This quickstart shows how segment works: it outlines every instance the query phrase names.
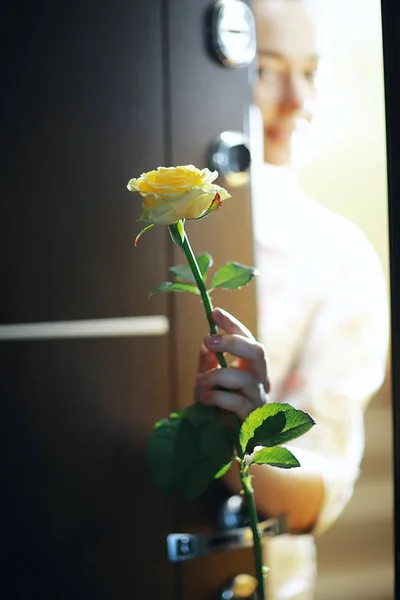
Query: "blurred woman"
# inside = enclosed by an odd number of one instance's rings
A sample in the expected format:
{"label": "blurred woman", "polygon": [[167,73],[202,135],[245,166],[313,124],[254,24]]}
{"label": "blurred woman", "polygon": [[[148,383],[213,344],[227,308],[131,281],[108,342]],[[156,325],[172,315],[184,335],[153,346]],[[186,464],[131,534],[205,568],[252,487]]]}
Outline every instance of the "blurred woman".
{"label": "blurred woman", "polygon": [[[384,380],[388,341],[388,307],[384,277],[378,257],[363,233],[352,223],[320,206],[302,193],[290,168],[294,147],[306,132],[313,118],[317,94],[315,80],[319,59],[317,32],[309,6],[301,0],[255,0],[253,4],[257,30],[259,77],[254,92],[254,99],[262,114],[265,164],[256,171],[253,186],[256,260],[260,274],[257,280],[259,341],[235,318],[221,310],[215,310],[214,318],[221,331],[219,336],[206,336],[201,354],[197,390],[197,400],[237,412],[241,419],[266,401],[288,402],[312,415],[317,424],[310,432],[291,443],[290,447],[301,463],[300,468],[287,471],[263,465],[253,466],[253,483],[258,510],[266,518],[286,513],[290,533],[265,541],[265,562],[271,568],[266,581],[270,600],[312,600],[315,594],[316,563],[314,536],[326,530],[340,514],[352,495],[364,449],[364,409]],[[233,369],[219,369],[214,356],[217,349],[237,356]],[[237,470],[233,467],[225,477],[225,482],[235,493],[241,489]],[[235,389],[235,393],[214,390],[215,385]],[[266,346],[268,354],[268,371],[264,350]]]}

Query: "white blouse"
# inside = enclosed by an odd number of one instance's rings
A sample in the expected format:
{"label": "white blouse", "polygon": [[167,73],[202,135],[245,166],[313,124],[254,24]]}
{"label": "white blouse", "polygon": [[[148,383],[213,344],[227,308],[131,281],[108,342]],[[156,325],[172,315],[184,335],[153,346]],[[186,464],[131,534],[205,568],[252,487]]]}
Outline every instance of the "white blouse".
{"label": "white blouse", "polygon": [[[334,522],[352,495],[354,484],[358,476],[364,448],[364,411],[370,398],[383,382],[388,348],[388,303],[385,282],[380,262],[374,249],[364,235],[354,224],[313,202],[302,193],[289,169],[265,165],[256,172],[253,184],[253,200],[256,265],[261,273],[256,280],[258,304],[258,338],[266,347],[270,362],[271,401],[287,402],[310,413],[316,422],[311,431],[289,444],[300,462],[321,466],[325,484],[325,499],[314,534],[321,533]],[[268,600],[312,600],[316,569],[314,535],[283,535],[266,541],[265,563],[271,568],[267,578]]]}

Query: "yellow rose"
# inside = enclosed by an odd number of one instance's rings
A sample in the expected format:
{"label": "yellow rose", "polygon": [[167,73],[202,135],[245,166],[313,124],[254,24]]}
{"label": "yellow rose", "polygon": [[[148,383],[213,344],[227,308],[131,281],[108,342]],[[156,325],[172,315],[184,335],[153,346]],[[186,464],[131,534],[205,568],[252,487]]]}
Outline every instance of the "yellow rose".
{"label": "yellow rose", "polygon": [[143,173],[139,178],[130,180],[127,186],[128,190],[134,192],[139,192],[143,198],[143,211],[138,220],[155,224],[171,225],[182,219],[197,219],[207,215],[210,211],[219,206],[222,201],[230,197],[229,193],[223,188],[212,183],[218,176],[217,171],[212,172],[207,168],[200,170],[192,165],[172,167],[160,167],[156,170]]}

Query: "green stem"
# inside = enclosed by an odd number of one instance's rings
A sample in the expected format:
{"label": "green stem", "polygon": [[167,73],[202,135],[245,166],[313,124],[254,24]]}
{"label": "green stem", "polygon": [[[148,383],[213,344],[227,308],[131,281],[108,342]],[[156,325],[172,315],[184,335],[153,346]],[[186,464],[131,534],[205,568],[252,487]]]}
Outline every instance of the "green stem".
{"label": "green stem", "polygon": [[[258,520],[254,498],[254,493],[244,456],[239,439],[240,423],[239,417],[233,412],[233,418],[235,434],[237,439],[236,445],[238,455],[240,459],[240,475],[249,519],[254,541],[254,555],[258,587],[257,592],[258,600],[265,600],[263,563],[261,539],[261,534],[258,525]],[[196,282],[201,295],[210,329],[210,334],[217,334],[217,328],[212,319],[212,312],[213,308],[211,298],[207,290],[195,256],[186,233],[184,231],[184,238],[182,243],[182,247]],[[220,366],[224,368],[228,366],[223,353],[216,352]]]}
{"label": "green stem", "polygon": [[[212,319],[212,315],[211,315],[213,308],[211,298],[205,286],[205,284],[195,256],[191,247],[186,231],[183,239],[182,246],[201,295],[210,329],[210,334],[217,334],[217,329]],[[222,353],[216,352],[220,367],[228,367],[224,356]]]}
{"label": "green stem", "polygon": [[[211,334],[217,334],[217,328],[212,319],[212,312],[213,308],[211,298],[207,290],[200,270],[197,261],[190,244],[190,243],[182,222],[182,226],[184,233],[184,238],[182,243],[182,247],[196,282],[202,298]],[[237,440],[236,447],[239,456],[242,460],[243,456],[239,439],[240,426],[241,426],[239,418],[234,412],[232,415],[234,429]],[[217,358],[221,367],[226,368],[227,364],[223,353],[217,352]]]}
{"label": "green stem", "polygon": [[240,463],[240,474],[244,495],[246,507],[254,542],[254,555],[256,575],[258,581],[257,596],[257,600],[266,600],[264,582],[263,556],[262,551],[262,536],[258,524],[258,519],[254,497],[254,491],[251,482],[251,478],[248,472],[249,468],[246,464],[244,457]]}

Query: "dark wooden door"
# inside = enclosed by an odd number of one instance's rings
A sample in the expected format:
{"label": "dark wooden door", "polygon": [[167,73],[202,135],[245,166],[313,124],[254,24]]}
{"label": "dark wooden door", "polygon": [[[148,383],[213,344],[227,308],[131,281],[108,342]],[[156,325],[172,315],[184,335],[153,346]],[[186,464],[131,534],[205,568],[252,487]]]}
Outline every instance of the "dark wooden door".
{"label": "dark wooden door", "polygon": [[[139,254],[132,246],[141,202],[125,189],[129,178],[164,162],[163,31],[161,1],[132,2],[127,0],[57,3],[42,0],[34,4],[6,2],[1,9],[2,40],[7,43],[2,55],[1,128],[2,132],[1,277],[0,322],[2,326],[1,359],[1,414],[2,516],[1,521],[2,569],[0,596],[12,600],[40,598],[44,600],[91,599],[174,598],[173,570],[165,559],[165,536],[172,529],[170,505],[154,490],[144,464],[145,440],[154,422],[169,411],[169,336],[146,336],[113,335],[84,337],[82,331],[71,337],[68,323],[82,329],[86,320],[100,327],[104,320],[144,316],[168,317],[166,299],[161,295],[148,302],[148,291],[154,281],[165,279],[169,243],[165,229],[154,231],[146,252]],[[33,339],[16,339],[3,339],[12,332],[3,326],[16,323],[15,331],[24,338],[24,324],[43,324],[33,331]],[[54,325],[59,327],[55,338],[46,337],[46,331]]]}
{"label": "dark wooden door", "polygon": [[[190,506],[179,499],[166,499],[151,483],[144,460],[146,441],[154,421],[191,402],[198,347],[207,327],[198,299],[158,295],[148,301],[148,290],[166,278],[168,266],[183,259],[162,227],[152,231],[137,250],[133,248],[141,202],[125,189],[129,178],[163,163],[206,165],[207,149],[213,137],[225,130],[244,130],[249,99],[248,69],[225,69],[209,56],[205,42],[205,16],[210,4],[204,0],[99,1],[94,4],[75,0],[63,4],[42,0],[36,3],[5,2],[1,10],[2,63],[1,128],[2,133],[0,241],[0,395],[1,535],[2,555],[0,595],[9,600],[54,600],[197,599],[210,598],[219,585],[239,571],[251,570],[251,554],[239,551],[187,563],[178,568],[167,561],[165,535],[176,530],[212,530],[216,525],[201,501]],[[228,259],[252,264],[250,188],[231,190],[233,197],[220,213],[188,228],[195,251],[210,250],[217,266]],[[215,300],[255,328],[254,289],[217,295]],[[139,321],[124,320],[143,316],[156,318],[146,322],[153,335],[132,333]],[[95,327],[89,335],[84,327]]]}

